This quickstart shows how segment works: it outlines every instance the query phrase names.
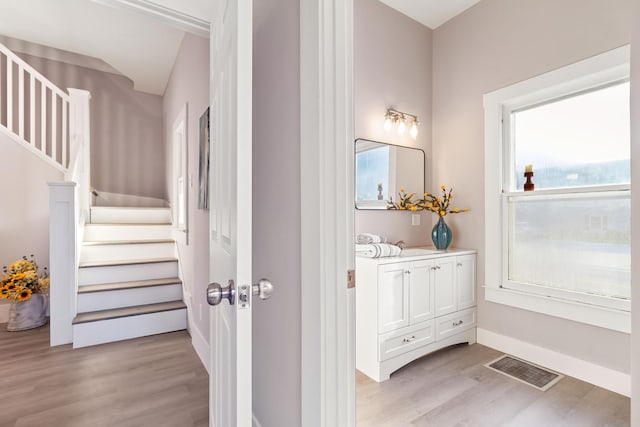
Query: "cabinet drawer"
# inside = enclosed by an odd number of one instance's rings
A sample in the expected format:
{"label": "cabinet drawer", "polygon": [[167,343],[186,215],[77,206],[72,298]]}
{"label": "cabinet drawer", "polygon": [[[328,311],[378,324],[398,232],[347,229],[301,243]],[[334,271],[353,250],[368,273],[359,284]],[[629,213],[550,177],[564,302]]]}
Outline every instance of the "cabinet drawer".
{"label": "cabinet drawer", "polygon": [[476,307],[470,309],[459,311],[445,316],[439,317],[435,319],[436,333],[436,340],[440,340],[456,334],[475,326],[476,324]]}
{"label": "cabinet drawer", "polygon": [[382,335],[379,335],[379,361],[383,361],[419,347],[432,343],[435,339],[434,334],[434,322],[431,320],[425,322]]}

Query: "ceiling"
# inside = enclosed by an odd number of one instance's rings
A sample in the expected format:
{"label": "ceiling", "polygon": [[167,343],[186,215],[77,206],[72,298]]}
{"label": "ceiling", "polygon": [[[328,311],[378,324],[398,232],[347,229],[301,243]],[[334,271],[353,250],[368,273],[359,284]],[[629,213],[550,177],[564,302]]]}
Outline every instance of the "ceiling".
{"label": "ceiling", "polygon": [[[0,35],[83,55],[98,58],[132,80],[137,90],[160,95],[164,93],[185,29],[189,30],[191,23],[205,27],[212,13],[213,1],[208,0],[0,0]],[[481,0],[381,0],[382,2],[433,29],[475,4]],[[186,21],[187,25],[176,24],[175,16]]]}
{"label": "ceiling", "polygon": [[208,21],[211,0],[153,0],[154,4],[162,6],[156,14],[146,14],[139,11],[152,3],[146,0],[19,0],[0,0],[0,35],[6,36],[83,55],[99,58],[132,80],[136,89],[153,94],[163,94],[184,34],[183,28],[168,25],[169,20],[159,12],[183,14]]}
{"label": "ceiling", "polygon": [[481,0],[379,0],[406,15],[428,27],[434,29],[479,2]]}

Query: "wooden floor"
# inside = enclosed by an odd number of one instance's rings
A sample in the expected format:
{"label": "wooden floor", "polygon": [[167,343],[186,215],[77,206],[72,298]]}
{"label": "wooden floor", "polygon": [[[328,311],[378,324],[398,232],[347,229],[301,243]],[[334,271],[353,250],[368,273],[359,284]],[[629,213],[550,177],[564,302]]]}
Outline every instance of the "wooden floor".
{"label": "wooden floor", "polygon": [[[23,332],[6,332],[6,324],[0,324],[0,427],[173,427],[208,426],[208,376],[193,349],[185,331],[73,350],[71,346],[49,347],[49,327]],[[455,426],[486,427],[629,426],[630,402],[627,398],[572,378],[565,378],[545,393],[492,371],[482,366],[502,354],[477,344],[451,347],[420,359],[393,374],[389,381],[379,384],[357,372],[357,426],[421,426],[440,427]]]}
{"label": "wooden floor", "polygon": [[171,427],[208,426],[208,375],[194,351],[188,334],[184,331],[73,350],[71,345],[49,348],[49,326],[22,332],[6,332],[6,324],[0,324],[0,427],[147,427]]}
{"label": "wooden floor", "polygon": [[470,346],[466,344],[445,349],[417,360],[393,374],[389,381],[378,384],[361,373],[356,373],[357,403],[357,427],[376,426],[419,426],[442,427],[454,426],[487,427],[505,426],[520,427],[561,427],[630,426],[630,399],[567,376],[544,393],[482,366],[503,354],[478,344]]}

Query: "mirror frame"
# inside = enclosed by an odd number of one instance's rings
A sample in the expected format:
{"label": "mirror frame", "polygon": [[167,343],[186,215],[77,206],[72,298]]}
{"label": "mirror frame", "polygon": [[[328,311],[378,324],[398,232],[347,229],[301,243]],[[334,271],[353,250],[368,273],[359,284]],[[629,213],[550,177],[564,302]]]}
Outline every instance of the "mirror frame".
{"label": "mirror frame", "polygon": [[380,202],[377,200],[373,200],[360,202],[356,199],[357,195],[357,185],[358,181],[357,170],[357,152],[356,148],[358,141],[363,141],[385,145],[389,146],[418,151],[422,154],[422,171],[423,175],[422,182],[422,194],[425,190],[426,186],[426,167],[427,165],[426,154],[424,150],[419,148],[389,143],[380,141],[376,141],[365,138],[356,138],[354,141],[354,205],[357,210],[387,210],[387,200],[384,200],[384,205],[373,202]]}

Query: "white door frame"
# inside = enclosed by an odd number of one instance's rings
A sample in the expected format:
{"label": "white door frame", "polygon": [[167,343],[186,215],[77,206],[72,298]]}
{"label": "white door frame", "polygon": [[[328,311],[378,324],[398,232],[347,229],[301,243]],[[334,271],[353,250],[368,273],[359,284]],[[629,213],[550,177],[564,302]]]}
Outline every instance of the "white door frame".
{"label": "white door frame", "polygon": [[302,390],[302,420],[304,426],[340,426],[355,425],[355,385],[352,379],[355,374],[350,361],[348,348],[353,337],[348,331],[347,288],[347,270],[353,269],[353,237],[354,233],[353,208],[353,75],[352,58],[353,0],[309,0],[301,2],[300,32],[301,128],[301,236]]}

